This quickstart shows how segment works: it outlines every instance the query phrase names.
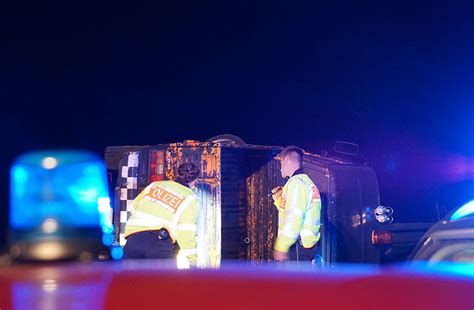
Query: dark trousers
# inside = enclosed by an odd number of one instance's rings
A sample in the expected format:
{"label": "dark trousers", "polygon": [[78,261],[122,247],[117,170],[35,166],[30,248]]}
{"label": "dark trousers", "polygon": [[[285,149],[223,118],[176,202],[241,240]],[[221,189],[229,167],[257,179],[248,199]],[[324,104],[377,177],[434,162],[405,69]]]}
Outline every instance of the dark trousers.
{"label": "dark trousers", "polygon": [[127,242],[124,247],[124,254],[123,258],[134,258],[132,259],[140,258],[144,259],[149,258],[160,258],[164,259],[168,258],[172,258],[175,256],[174,247],[170,239],[168,238],[162,238],[159,231],[145,231],[130,235],[127,239]]}
{"label": "dark trousers", "polygon": [[289,260],[294,261],[307,262],[311,262],[314,258],[317,252],[317,244],[316,244],[311,248],[304,248],[300,240],[297,240],[293,246],[291,246],[288,253],[289,255]]}

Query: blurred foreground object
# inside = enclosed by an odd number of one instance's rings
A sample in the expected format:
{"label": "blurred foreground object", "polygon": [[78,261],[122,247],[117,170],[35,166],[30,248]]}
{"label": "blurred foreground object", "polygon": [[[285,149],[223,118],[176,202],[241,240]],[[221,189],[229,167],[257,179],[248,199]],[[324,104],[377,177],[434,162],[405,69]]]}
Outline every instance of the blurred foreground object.
{"label": "blurred foreground object", "polygon": [[109,197],[105,166],[102,159],[90,152],[81,150],[45,150],[29,152],[18,157],[13,163],[10,173],[10,207],[8,248],[9,254],[13,260],[39,260],[44,261],[70,259],[78,259],[82,261],[87,261],[98,258],[108,258],[113,240],[113,226],[111,222],[112,211]]}
{"label": "blurred foreground object", "polygon": [[[430,268],[425,265],[413,265],[396,268],[379,268],[373,265],[338,265],[330,270],[321,270],[294,264],[253,264],[247,261],[223,262],[222,269],[176,270],[175,261],[169,261],[169,266],[163,261],[145,260],[139,261],[126,260],[119,262],[105,262],[85,264],[70,263],[60,264],[19,264],[6,268],[0,268],[0,304],[3,309],[282,309],[317,309],[332,310],[349,309],[353,310],[382,309],[386,310],[413,309],[445,310],[458,309],[472,310],[474,305],[472,290],[474,283],[474,272],[468,268],[459,268],[458,264],[446,263]],[[275,294],[281,290],[282,283],[291,288],[283,293]],[[379,293],[382,289],[394,298],[387,298],[387,294]],[[301,298],[313,295],[318,292],[317,298]]]}

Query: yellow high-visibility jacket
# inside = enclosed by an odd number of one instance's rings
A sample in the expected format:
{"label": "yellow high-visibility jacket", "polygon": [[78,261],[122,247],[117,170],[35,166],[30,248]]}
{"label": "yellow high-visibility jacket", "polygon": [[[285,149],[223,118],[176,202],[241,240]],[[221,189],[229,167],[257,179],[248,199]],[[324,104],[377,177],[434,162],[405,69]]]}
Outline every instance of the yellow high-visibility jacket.
{"label": "yellow high-visibility jacket", "polygon": [[180,248],[180,252],[186,256],[190,264],[196,264],[197,256],[196,227],[198,212],[197,198],[190,188],[173,181],[158,181],[150,184],[134,199],[132,213],[125,226],[125,239],[132,234],[144,231],[157,230],[164,228],[168,230],[173,243],[177,241]]}
{"label": "yellow high-visibility jacket", "polygon": [[311,248],[320,240],[320,224],[321,202],[319,190],[309,177],[300,170],[297,170],[284,186],[280,197],[277,198],[274,203],[279,211],[278,235],[275,244],[275,250],[287,253],[289,249],[296,241],[300,237],[304,248]]}

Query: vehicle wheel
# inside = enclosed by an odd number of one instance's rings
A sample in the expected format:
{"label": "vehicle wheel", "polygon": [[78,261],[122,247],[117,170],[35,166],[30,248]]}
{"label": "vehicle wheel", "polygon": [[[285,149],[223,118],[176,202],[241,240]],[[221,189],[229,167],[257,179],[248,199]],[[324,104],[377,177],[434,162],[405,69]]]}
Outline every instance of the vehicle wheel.
{"label": "vehicle wheel", "polygon": [[241,138],[235,135],[229,134],[223,134],[215,136],[214,136],[206,140],[206,142],[212,142],[225,144],[236,145],[241,146],[246,144]]}

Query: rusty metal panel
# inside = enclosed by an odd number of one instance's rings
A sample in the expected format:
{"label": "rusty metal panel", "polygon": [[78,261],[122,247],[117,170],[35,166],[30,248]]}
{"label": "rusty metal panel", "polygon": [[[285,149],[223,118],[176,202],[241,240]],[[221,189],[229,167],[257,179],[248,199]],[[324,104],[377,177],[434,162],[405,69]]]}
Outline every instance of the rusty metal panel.
{"label": "rusty metal panel", "polygon": [[199,205],[199,212],[197,226],[197,236],[198,264],[204,266],[219,267],[221,259],[221,193],[220,148],[218,144],[208,143],[188,142],[186,143],[175,143],[166,145],[165,175],[165,179],[174,179],[177,167],[182,163],[192,162],[198,165],[201,171],[195,191],[198,197]]}
{"label": "rusty metal panel", "polygon": [[247,208],[245,178],[245,159],[246,155],[245,150],[238,148],[222,148],[221,153],[222,189],[222,257],[225,259],[235,259],[246,258],[246,245],[243,240],[247,237],[246,220]]}
{"label": "rusty metal panel", "polygon": [[222,257],[234,259],[249,259],[253,261],[260,261],[269,260],[272,256],[273,246],[276,235],[277,223],[277,211],[270,198],[266,195],[274,186],[283,181],[279,175],[279,166],[274,158],[280,149],[268,147],[221,147],[222,200]]}
{"label": "rusty metal panel", "polygon": [[272,259],[273,248],[277,232],[278,213],[273,203],[272,199],[267,196],[271,189],[278,185],[282,185],[282,179],[279,174],[279,165],[277,161],[273,159],[275,153],[271,152],[252,152],[249,157],[249,165],[250,171],[246,179],[248,212],[247,217],[247,228],[249,241],[249,245],[247,251],[247,257],[253,261],[267,261]]}

